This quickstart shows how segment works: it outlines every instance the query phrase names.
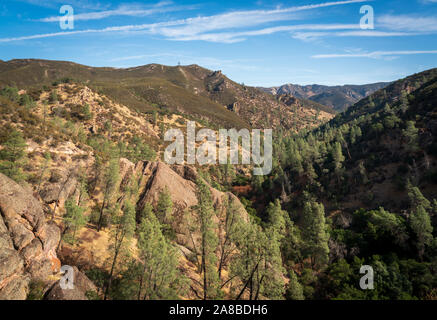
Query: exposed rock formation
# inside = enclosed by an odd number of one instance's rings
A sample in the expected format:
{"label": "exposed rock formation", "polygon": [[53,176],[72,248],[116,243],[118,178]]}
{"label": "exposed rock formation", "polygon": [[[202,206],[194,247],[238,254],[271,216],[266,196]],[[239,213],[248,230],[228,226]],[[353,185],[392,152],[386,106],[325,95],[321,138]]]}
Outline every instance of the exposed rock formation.
{"label": "exposed rock formation", "polygon": [[[49,284],[55,282],[61,265],[56,253],[56,249],[60,241],[60,231],[57,225],[46,221],[41,204],[33,197],[31,193],[4,175],[0,174],[0,292],[0,299],[26,299],[30,280],[39,280]],[[86,283],[83,275],[79,274],[78,279],[82,279],[80,283]]]}
{"label": "exposed rock formation", "polygon": [[45,297],[45,299],[50,300],[88,300],[86,293],[92,291],[96,292],[98,290],[95,286],[83,273],[79,271],[77,267],[73,267],[74,273],[74,289],[62,289],[59,282],[56,282],[52,288],[48,292]]}
{"label": "exposed rock formation", "polygon": [[18,300],[25,299],[27,294],[28,284],[30,280],[29,276],[24,271],[24,264],[23,260],[15,249],[12,240],[9,235],[9,231],[4,223],[3,219],[0,215],[0,299],[3,300],[7,299],[12,300]]}
{"label": "exposed rock formation", "polygon": [[[191,215],[194,213],[189,209],[198,203],[196,195],[196,186],[195,182],[198,176],[197,171],[192,167],[181,165],[175,165],[171,167],[164,163],[160,162],[139,162],[136,167],[136,171],[140,170],[146,182],[138,203],[138,208],[141,210],[147,202],[153,205],[157,204],[159,193],[167,187],[170,192],[173,204],[173,211],[171,225],[176,235],[176,241],[183,253],[187,256],[193,249],[192,239],[187,226],[187,215]],[[243,219],[247,221],[248,219],[247,213],[237,197],[228,192],[224,193],[210,187],[216,214],[213,221],[218,225],[224,225],[223,201],[226,197],[235,201],[236,205],[239,206],[239,211]],[[223,236],[218,229],[216,231],[219,237]],[[196,241],[198,235],[194,235]]]}

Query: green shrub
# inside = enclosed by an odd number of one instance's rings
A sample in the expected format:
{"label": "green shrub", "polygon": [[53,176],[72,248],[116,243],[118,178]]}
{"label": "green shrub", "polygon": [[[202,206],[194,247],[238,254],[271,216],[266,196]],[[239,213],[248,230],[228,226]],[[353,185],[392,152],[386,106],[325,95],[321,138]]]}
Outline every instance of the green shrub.
{"label": "green shrub", "polygon": [[42,300],[44,296],[44,292],[45,284],[43,281],[39,280],[32,280],[29,285],[29,292],[27,296],[27,300]]}

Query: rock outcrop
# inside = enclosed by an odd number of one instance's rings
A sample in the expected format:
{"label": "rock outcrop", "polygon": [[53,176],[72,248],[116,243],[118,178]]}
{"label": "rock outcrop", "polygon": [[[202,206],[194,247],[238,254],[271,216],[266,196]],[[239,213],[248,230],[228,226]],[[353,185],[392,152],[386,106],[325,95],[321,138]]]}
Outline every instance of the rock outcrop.
{"label": "rock outcrop", "polygon": [[42,205],[33,197],[31,193],[4,175],[0,174],[0,300],[19,300],[26,299],[28,293],[30,280],[42,281],[52,287],[50,297],[63,299],[72,298],[85,298],[85,291],[95,291],[94,285],[75,267],[77,289],[71,291],[67,290],[54,290],[60,285],[56,281],[61,265],[56,253],[57,248],[60,241],[60,230],[56,224],[46,221]]}
{"label": "rock outcrop", "polygon": [[[183,165],[178,165],[170,166],[162,162],[140,162],[136,165],[135,172],[140,171],[145,182],[138,204],[139,211],[144,207],[145,203],[149,203],[154,206],[157,204],[160,192],[166,188],[169,190],[173,204],[173,209],[171,225],[176,235],[176,241],[184,255],[189,257],[193,250],[193,239],[188,230],[187,221],[193,218],[193,212],[192,207],[198,204],[196,193],[196,186],[195,182],[198,176],[196,169],[192,167]],[[244,220],[248,221],[248,216],[244,207],[236,196],[229,192],[222,192],[210,187],[216,214],[213,219],[217,226],[224,225],[225,221],[223,206],[224,199],[233,200],[238,207],[238,210]],[[219,237],[223,236],[217,227],[216,233]],[[194,235],[196,241],[199,235]]]}
{"label": "rock outcrop", "polygon": [[24,271],[24,263],[22,258],[15,249],[13,245],[13,242],[9,234],[9,231],[4,223],[3,219],[0,215],[0,300],[21,300],[26,298],[30,278]]}
{"label": "rock outcrop", "polygon": [[97,288],[95,286],[77,267],[73,267],[74,275],[74,289],[62,289],[59,282],[56,282],[50,290],[46,293],[45,299],[50,300],[88,300],[87,295],[86,297],[87,292],[97,292]]}

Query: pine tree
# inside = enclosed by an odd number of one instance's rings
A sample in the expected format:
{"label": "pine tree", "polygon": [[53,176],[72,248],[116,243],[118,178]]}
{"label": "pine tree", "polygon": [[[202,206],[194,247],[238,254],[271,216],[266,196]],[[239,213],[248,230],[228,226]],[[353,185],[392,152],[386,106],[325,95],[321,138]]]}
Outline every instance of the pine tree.
{"label": "pine tree", "polygon": [[41,185],[45,176],[50,165],[51,160],[51,156],[49,152],[45,152],[44,154],[44,158],[43,163],[40,169],[40,174],[38,179],[37,192],[39,192]]}
{"label": "pine tree", "polygon": [[245,291],[249,291],[249,300],[251,300],[255,297],[256,288],[254,284],[254,275],[259,267],[264,253],[262,249],[261,237],[263,237],[263,233],[260,226],[250,223],[245,225],[240,237],[237,241],[237,253],[233,260],[232,260],[230,272],[231,277],[237,277],[242,281],[243,286],[236,297],[237,300],[241,298]]}
{"label": "pine tree", "polygon": [[274,300],[278,300],[283,299],[285,292],[284,272],[281,248],[281,240],[283,239],[283,235],[279,234],[275,227],[268,227],[265,232],[265,238],[260,240],[264,240],[264,256],[260,265],[255,275],[257,290],[253,299],[258,300],[262,296]]}
{"label": "pine tree", "polygon": [[407,191],[410,203],[411,208],[415,209],[421,206],[422,207],[426,210],[428,210],[431,208],[431,204],[429,200],[423,196],[421,192],[418,187],[414,187],[408,180],[407,185]]}
{"label": "pine tree", "polygon": [[18,94],[18,90],[16,87],[12,87],[6,86],[0,91],[0,95],[7,97],[10,100],[14,102],[18,102],[20,98],[20,95]]}
{"label": "pine tree", "polygon": [[280,238],[277,232],[272,228],[268,228],[265,233],[258,225],[250,223],[245,225],[244,231],[241,232],[241,236],[236,243],[238,251],[231,264],[231,277],[238,277],[241,281],[243,285],[236,296],[238,301],[246,292],[249,300],[258,300],[262,296],[271,299],[282,299],[284,294],[285,286],[283,279],[283,275],[282,260],[280,248]]}
{"label": "pine tree", "polygon": [[334,171],[339,171],[342,167],[343,162],[345,161],[345,157],[343,156],[341,144],[339,142],[335,142],[334,146],[333,147],[332,155],[334,167]]}
{"label": "pine tree", "polygon": [[416,236],[416,246],[418,250],[418,255],[421,260],[427,246],[431,245],[433,238],[432,231],[433,233],[433,228],[431,223],[431,219],[428,211],[432,209],[430,201],[424,197],[419,188],[413,186],[408,182],[407,186],[407,190],[410,201],[412,211],[410,217],[410,224],[413,231]]}
{"label": "pine tree", "polygon": [[78,175],[78,193],[79,191],[78,205],[81,206],[86,205],[86,203],[89,199],[89,192],[88,179],[86,171],[86,169],[81,169],[80,173]]}
{"label": "pine tree", "polygon": [[113,225],[114,227],[111,231],[111,242],[110,249],[112,261],[107,283],[105,290],[104,296],[104,300],[106,300],[108,296],[111,286],[114,274],[114,272],[118,262],[118,258],[124,253],[126,252],[130,244],[135,231],[135,210],[134,206],[129,201],[125,201],[121,216],[118,211],[113,218]]}
{"label": "pine tree", "polygon": [[268,225],[273,228],[272,229],[280,235],[282,236],[285,234],[286,226],[286,222],[285,215],[289,216],[287,212],[282,210],[281,205],[279,199],[276,199],[274,203],[270,203],[267,209]]}
{"label": "pine tree", "polygon": [[202,297],[204,300],[211,299],[215,299],[220,297],[221,293],[217,267],[217,258],[215,254],[218,246],[218,239],[215,230],[215,224],[213,221],[214,210],[211,192],[209,188],[201,178],[196,179],[197,190],[196,194],[198,201],[198,205],[194,207],[196,216],[196,222],[200,236],[200,245],[198,252],[200,255],[200,265],[198,265],[198,270],[202,277],[202,283],[203,293]]}
{"label": "pine tree", "polygon": [[84,120],[91,120],[93,116],[93,114],[92,114],[90,109],[90,105],[88,103],[84,105],[82,111],[84,118]]}
{"label": "pine tree", "polygon": [[137,300],[144,300],[169,299],[177,299],[182,292],[186,281],[178,269],[178,260],[177,253],[175,249],[164,236],[161,231],[161,226],[153,211],[147,209],[142,219],[138,232],[138,246],[142,267],[140,273]]}
{"label": "pine tree", "polygon": [[0,151],[0,172],[4,174],[14,180],[19,182],[25,179],[25,176],[22,170],[22,167],[27,158],[25,150],[27,146],[21,132],[16,130],[10,132],[2,146],[3,147]]}
{"label": "pine tree", "polygon": [[315,267],[320,268],[327,264],[329,259],[329,249],[328,245],[329,235],[327,232],[327,226],[325,222],[325,216],[323,204],[312,201],[305,202],[303,213],[303,238],[306,242],[305,247],[306,254],[311,258],[312,265]]}
{"label": "pine tree", "polygon": [[261,193],[262,191],[262,185],[264,181],[264,179],[262,175],[256,175],[252,177],[252,186],[253,190],[257,193]]}
{"label": "pine tree", "polygon": [[162,223],[170,220],[172,215],[173,207],[173,203],[172,201],[170,192],[167,186],[162,190],[160,191],[158,199],[156,211],[157,211],[157,216],[158,218]]}
{"label": "pine tree", "polygon": [[228,265],[231,258],[232,258],[232,254],[235,249],[235,245],[234,243],[240,235],[242,228],[243,221],[240,215],[238,206],[232,196],[225,195],[223,201],[223,205],[225,213],[225,219],[224,224],[219,224],[220,231],[225,235],[219,240],[220,255],[218,271],[219,277],[222,281],[222,272],[224,268]]}
{"label": "pine tree", "polygon": [[137,136],[134,136],[130,142],[128,147],[128,151],[129,159],[134,162],[143,161],[152,161],[156,156],[156,154],[154,150],[150,148],[147,144],[145,144],[141,138]]}
{"label": "pine tree", "polygon": [[58,97],[57,92],[56,90],[52,90],[49,97],[49,102],[52,103],[56,102],[58,101]]}
{"label": "pine tree", "polygon": [[26,94],[22,94],[20,97],[19,102],[20,105],[26,107],[28,109],[30,109],[34,107],[35,105],[35,103],[30,96]]}
{"label": "pine tree", "polygon": [[418,250],[418,255],[421,260],[425,251],[425,247],[431,245],[433,238],[432,231],[433,233],[433,228],[431,224],[431,220],[429,215],[427,211],[421,205],[410,215],[410,221],[411,227],[416,236],[416,246]]}
{"label": "pine tree", "polygon": [[104,211],[111,203],[114,196],[115,195],[119,180],[119,160],[116,158],[110,161],[109,165],[106,169],[103,180],[103,188],[102,186],[103,200],[100,209],[99,218],[98,223],[97,230],[100,231],[103,225]]}
{"label": "pine tree", "polygon": [[153,207],[150,203],[146,202],[142,210],[141,209],[140,219],[138,220],[142,221],[142,219],[146,218],[153,214],[154,215],[153,211]]}
{"label": "pine tree", "polygon": [[236,176],[234,166],[230,163],[228,163],[224,165],[223,166],[224,173],[223,176],[224,179],[223,184],[228,187],[232,185],[232,183]]}
{"label": "pine tree", "polygon": [[48,101],[44,100],[42,104],[43,122],[42,121],[43,132],[46,133],[47,129],[47,128],[46,122],[47,118]]}
{"label": "pine tree", "polygon": [[173,211],[173,204],[170,192],[167,186],[162,190],[160,191],[156,208],[157,217],[161,224],[163,234],[170,240],[174,240],[175,236],[174,231],[172,227],[173,217],[172,215]]}
{"label": "pine tree", "polygon": [[156,126],[158,121],[158,118],[157,111],[154,110],[152,113],[152,122],[154,126]]}
{"label": "pine tree", "polygon": [[415,126],[415,122],[413,121],[407,121],[406,124],[406,129],[402,131],[403,135],[405,138],[407,142],[407,147],[411,152],[415,152],[419,149],[418,142],[418,130]]}
{"label": "pine tree", "polygon": [[290,279],[288,284],[286,293],[287,299],[292,300],[304,300],[305,298],[304,299],[303,289],[297,278],[295,272],[291,269],[289,273],[289,279]]}
{"label": "pine tree", "polygon": [[72,199],[68,199],[65,203],[66,212],[64,216],[64,220],[66,227],[64,233],[67,231],[71,231],[72,233],[71,239],[73,244],[76,242],[76,235],[77,231],[81,229],[81,228],[87,224],[87,220],[83,213],[85,210],[85,208],[78,206]]}

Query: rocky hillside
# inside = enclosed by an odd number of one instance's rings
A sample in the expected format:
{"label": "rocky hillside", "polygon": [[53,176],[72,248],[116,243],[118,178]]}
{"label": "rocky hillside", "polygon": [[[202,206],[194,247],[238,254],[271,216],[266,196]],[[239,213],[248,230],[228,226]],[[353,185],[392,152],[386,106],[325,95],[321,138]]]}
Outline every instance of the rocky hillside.
{"label": "rocky hillside", "polygon": [[376,84],[360,85],[328,86],[318,85],[309,85],[303,86],[291,84],[287,84],[279,87],[261,88],[264,91],[272,94],[278,96],[285,94],[291,95],[299,99],[307,99],[332,108],[338,112],[342,112],[360,100],[368,96],[378,90],[386,87],[390,83],[374,83]]}
{"label": "rocky hillside", "polygon": [[40,299],[44,295],[49,299],[73,299],[85,300],[87,292],[97,290],[89,279],[76,268],[75,270],[76,286],[74,290],[64,291],[60,289],[59,285],[61,261],[59,260],[56,252],[61,240],[61,232],[57,224],[46,219],[46,213],[43,206],[33,195],[31,191],[25,189],[7,177],[0,173],[0,296],[0,300],[22,300],[27,298],[30,293],[35,293],[35,288],[39,287]]}
{"label": "rocky hillside", "polygon": [[[168,114],[182,114],[186,117],[190,117],[202,122],[211,127],[241,128],[246,127],[265,128],[269,127],[299,130],[303,128],[311,128],[332,117],[330,111],[322,110],[316,105],[300,102],[301,108],[293,109],[261,90],[236,83],[229,79],[219,71],[211,71],[195,65],[172,67],[154,64],[132,68],[123,69],[107,68],[94,68],[69,62],[38,60],[31,60],[13,60],[0,64],[0,85],[8,85],[23,88],[35,88],[44,85],[51,85],[55,82],[81,82],[97,92],[105,95],[113,101],[124,105],[137,112],[148,113],[155,111]],[[320,118],[313,117],[316,113],[320,114]]]}
{"label": "rocky hillside", "polygon": [[[190,166],[169,166],[157,160],[162,144],[163,131],[171,127],[183,128],[187,119],[180,115],[142,114],[116,102],[82,84],[64,83],[40,89],[19,90],[8,86],[1,90],[0,166],[0,218],[1,251],[0,263],[0,299],[109,299],[127,298],[117,286],[119,281],[127,281],[130,268],[144,262],[139,244],[146,233],[140,233],[145,217],[149,218],[151,208],[159,219],[162,241],[159,247],[166,246],[177,276],[171,281],[185,281],[169,283],[173,298],[202,299],[202,274],[199,270],[199,248],[202,237],[197,210],[199,203],[199,180],[203,182],[211,195],[210,214],[210,235],[218,241],[211,253],[220,264],[220,279],[223,283],[221,294],[229,296],[244,286],[243,279],[229,277],[231,259],[236,246],[227,228],[231,208],[233,218],[248,226],[252,225],[249,216],[238,198],[213,181],[218,189],[212,187],[205,174]],[[129,242],[122,246],[123,257],[129,264],[117,262],[115,256],[116,240],[115,236],[122,224],[118,217],[131,211],[135,225]],[[62,290],[59,285],[61,265],[74,266],[77,288],[72,291]],[[100,282],[102,278],[113,281],[112,285]],[[163,205],[166,209],[164,216],[158,215]],[[247,297],[244,288],[240,297]],[[168,290],[163,295],[170,298]]]}

